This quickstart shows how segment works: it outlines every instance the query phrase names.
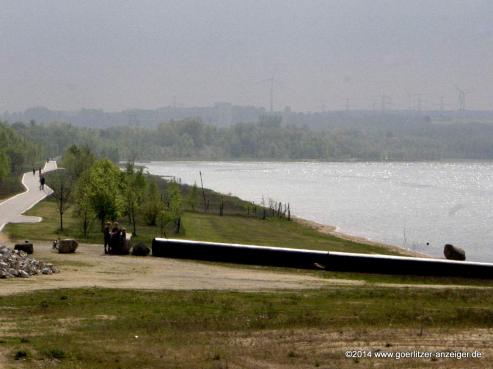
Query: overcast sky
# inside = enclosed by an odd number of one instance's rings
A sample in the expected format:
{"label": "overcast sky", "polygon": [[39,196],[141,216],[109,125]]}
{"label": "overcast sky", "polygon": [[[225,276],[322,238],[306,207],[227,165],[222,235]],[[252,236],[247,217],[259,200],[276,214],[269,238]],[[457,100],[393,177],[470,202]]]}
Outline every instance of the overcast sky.
{"label": "overcast sky", "polygon": [[295,111],[312,111],[344,108],[348,100],[350,108],[371,108],[374,103],[380,104],[382,95],[389,95],[394,108],[407,108],[416,104],[421,93],[422,108],[439,108],[441,95],[446,108],[457,109],[458,95],[455,85],[466,91],[466,107],[472,109],[493,109],[493,1],[489,0],[230,0],[137,0],[133,1],[99,0],[0,0],[0,111],[18,111],[34,106],[45,106],[52,109],[71,110],[83,108],[100,108],[111,111],[133,108],[155,108],[176,103],[183,106],[210,105],[218,101],[265,106],[269,106],[269,78],[275,77],[274,104],[276,110],[288,105]]}

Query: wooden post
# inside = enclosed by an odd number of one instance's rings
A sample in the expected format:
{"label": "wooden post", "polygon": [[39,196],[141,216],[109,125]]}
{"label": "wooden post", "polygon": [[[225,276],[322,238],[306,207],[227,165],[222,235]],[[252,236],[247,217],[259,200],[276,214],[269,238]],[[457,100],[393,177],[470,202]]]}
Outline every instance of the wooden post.
{"label": "wooden post", "polygon": [[202,191],[204,206],[204,212],[208,212],[207,211],[208,206],[207,205],[205,193],[203,183],[202,175],[201,171],[199,171],[201,183],[201,187]]}

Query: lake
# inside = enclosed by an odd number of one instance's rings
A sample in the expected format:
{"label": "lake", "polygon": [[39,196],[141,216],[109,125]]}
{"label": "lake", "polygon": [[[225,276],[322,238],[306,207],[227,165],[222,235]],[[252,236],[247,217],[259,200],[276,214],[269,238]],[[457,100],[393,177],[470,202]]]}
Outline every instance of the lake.
{"label": "lake", "polygon": [[199,171],[202,172],[205,187],[261,204],[263,199],[267,204],[270,199],[290,203],[293,215],[336,227],[341,232],[403,247],[435,256],[443,255],[443,244],[450,243],[465,248],[468,261],[493,262],[493,162],[471,162],[383,163],[377,162],[357,163],[283,162],[152,162],[143,163],[151,174],[180,178],[183,183],[200,185]]}

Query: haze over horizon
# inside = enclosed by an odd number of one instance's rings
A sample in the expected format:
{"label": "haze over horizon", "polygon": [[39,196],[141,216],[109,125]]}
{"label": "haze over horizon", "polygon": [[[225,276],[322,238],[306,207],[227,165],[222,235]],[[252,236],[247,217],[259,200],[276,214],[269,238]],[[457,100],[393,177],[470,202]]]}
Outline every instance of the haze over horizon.
{"label": "haze over horizon", "polygon": [[493,3],[485,0],[375,1],[354,0],[308,1],[281,0],[263,1],[128,1],[1,1],[0,22],[0,39],[2,46],[0,111],[20,111],[37,105],[59,110],[77,110],[83,108],[100,108],[106,111],[116,111],[134,108],[152,109],[164,106],[207,106],[221,100],[236,104],[269,107],[270,78],[274,78],[274,110],[288,106],[297,111],[339,110],[347,106],[356,109],[370,109],[376,104],[400,110],[419,106],[423,109],[439,109],[442,97],[445,110],[455,110],[458,105],[458,88],[465,90],[466,109],[489,110],[493,109],[493,41]]}

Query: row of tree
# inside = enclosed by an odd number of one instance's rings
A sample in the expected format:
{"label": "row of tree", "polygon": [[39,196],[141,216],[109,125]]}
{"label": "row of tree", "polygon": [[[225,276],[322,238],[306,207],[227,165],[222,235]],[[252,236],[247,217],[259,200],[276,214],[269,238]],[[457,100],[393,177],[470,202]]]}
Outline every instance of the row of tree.
{"label": "row of tree", "polygon": [[54,191],[60,218],[60,228],[63,232],[64,225],[63,220],[65,211],[72,205],[79,220],[84,237],[86,238],[94,220],[97,219],[102,230],[106,221],[114,221],[126,217],[131,228],[132,234],[137,235],[139,223],[154,226],[160,224],[162,234],[170,221],[175,224],[174,230],[178,234],[181,230],[182,199],[177,183],[170,183],[166,192],[160,192],[156,182],[153,178],[144,174],[142,168],[136,168],[133,163],[129,162],[123,171],[118,166],[107,158],[98,158],[88,147],[72,145],[67,150],[63,156],[62,165],[64,169],[49,175],[49,184]]}
{"label": "row of tree", "polygon": [[464,124],[460,123],[437,124],[425,119],[406,122],[375,121],[370,124],[328,126],[324,129],[312,129],[295,125],[283,126],[279,117],[268,116],[255,123],[244,123],[222,128],[202,123],[196,120],[187,120],[165,123],[156,128],[143,128],[135,126],[101,129],[76,128],[67,124],[42,125],[17,123],[12,126],[17,132],[34,142],[39,142],[51,156],[61,155],[72,143],[89,147],[91,151],[114,161],[163,160],[186,159],[217,160],[245,159],[258,160],[392,160],[399,161],[461,159],[493,159],[493,125],[477,123]]}

